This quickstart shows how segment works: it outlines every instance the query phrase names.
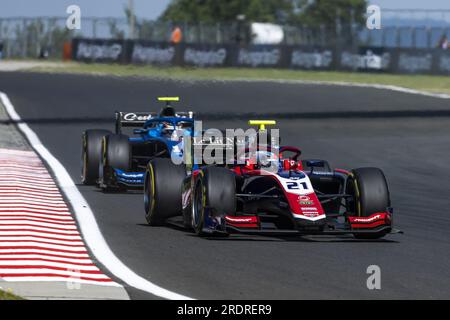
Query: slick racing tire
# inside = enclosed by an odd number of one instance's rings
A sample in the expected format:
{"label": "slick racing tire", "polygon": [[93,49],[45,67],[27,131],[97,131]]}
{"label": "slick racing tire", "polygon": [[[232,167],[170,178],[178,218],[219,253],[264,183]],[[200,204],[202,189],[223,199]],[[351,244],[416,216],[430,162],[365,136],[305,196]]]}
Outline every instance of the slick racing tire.
{"label": "slick racing tire", "polygon": [[99,176],[99,166],[101,162],[102,152],[102,140],[104,136],[111,134],[111,132],[107,130],[95,129],[84,131],[82,135],[82,166],[82,183],[86,185],[95,185]]}
{"label": "slick racing tire", "polygon": [[186,170],[184,165],[176,165],[172,163],[171,159],[163,158],[156,158],[148,163],[144,183],[144,195],[145,217],[148,224],[152,226],[159,226],[164,224],[167,219],[174,216],[181,215],[182,209],[182,185],[183,181],[186,176]]}
{"label": "slick racing tire", "polygon": [[192,201],[192,225],[196,233],[201,236],[204,236],[210,234],[203,231],[205,224],[205,219],[209,217],[218,217],[223,218],[227,215],[236,215],[236,184],[234,174],[228,169],[220,167],[214,167],[212,166],[200,171],[194,189]]}
{"label": "slick racing tire", "polygon": [[[355,216],[367,217],[378,212],[385,212],[387,208],[391,206],[390,199],[390,195],[386,179],[381,169],[368,167],[366,168],[353,169],[352,174],[348,180],[347,185],[347,193],[354,195],[353,200],[349,200],[348,206]],[[355,238],[364,239],[375,239],[383,237],[386,233],[368,233],[366,234],[354,234]]]}
{"label": "slick racing tire", "polygon": [[118,169],[125,171],[129,171],[131,167],[131,147],[128,136],[120,134],[111,134],[103,137],[102,146],[102,161],[100,169],[100,178],[104,187],[105,192],[110,189],[112,181],[113,168]]}

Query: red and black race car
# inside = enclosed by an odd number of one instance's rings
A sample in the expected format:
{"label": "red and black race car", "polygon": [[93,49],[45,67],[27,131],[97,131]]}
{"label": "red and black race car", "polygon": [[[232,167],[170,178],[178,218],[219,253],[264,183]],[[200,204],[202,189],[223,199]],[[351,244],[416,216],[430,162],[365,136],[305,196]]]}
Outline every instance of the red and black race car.
{"label": "red and black race car", "polygon": [[[387,234],[401,232],[393,227],[393,211],[386,179],[381,169],[370,167],[350,170],[336,169],[332,170],[326,160],[301,160],[301,150],[295,147],[285,146],[275,150],[265,144],[257,148],[255,152],[247,148],[235,156],[240,159],[233,164],[217,165],[197,165],[187,170],[185,165],[175,165],[168,159],[155,159],[148,164],[145,177],[144,196],[146,218],[149,225],[161,225],[167,222],[176,223],[173,217],[181,216],[183,226],[194,229],[198,235],[227,235],[231,233],[278,235],[331,235],[352,234],[355,238],[366,239],[375,239],[383,237]],[[274,122],[250,121],[250,124],[265,124]]]}

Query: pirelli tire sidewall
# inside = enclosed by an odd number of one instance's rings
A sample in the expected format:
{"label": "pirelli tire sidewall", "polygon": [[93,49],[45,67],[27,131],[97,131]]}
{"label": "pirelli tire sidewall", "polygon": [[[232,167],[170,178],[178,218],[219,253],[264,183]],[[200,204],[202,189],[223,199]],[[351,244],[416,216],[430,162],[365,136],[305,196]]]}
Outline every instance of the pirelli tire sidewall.
{"label": "pirelli tire sidewall", "polygon": [[378,212],[385,212],[387,208],[391,206],[390,196],[387,181],[383,172],[378,168],[369,167],[365,168],[352,169],[352,180],[355,196],[355,206],[357,216],[367,217]]}
{"label": "pirelli tire sidewall", "polygon": [[172,163],[171,159],[165,158],[156,158],[148,163],[144,183],[144,201],[145,217],[149,225],[155,226],[159,226],[164,224],[168,218],[182,214],[182,185],[183,181],[186,176],[186,170],[184,165],[177,165]]}
{"label": "pirelli tire sidewall", "polygon": [[192,212],[192,226],[197,235],[203,235],[203,230],[205,219],[205,214],[208,214],[207,210],[206,197],[206,191],[204,181],[204,176],[205,172],[201,170],[198,174],[195,181],[192,196],[192,202],[191,206]]}
{"label": "pirelli tire sidewall", "polygon": [[[377,168],[361,168],[352,170],[351,174],[349,178],[348,185],[351,192],[354,196],[353,203],[353,208],[355,216],[367,217],[378,212],[385,212],[387,208],[391,206],[389,190],[386,179],[382,171]],[[388,231],[386,230],[375,233],[355,233],[354,237],[358,239],[378,239],[383,237]]]}
{"label": "pirelli tire sidewall", "polygon": [[223,218],[227,215],[236,215],[236,182],[234,173],[228,169],[220,167],[211,166],[203,169],[198,173],[194,189],[192,200],[193,219],[192,224],[197,234],[203,235],[203,229],[205,226],[205,219],[209,217],[218,217]]}
{"label": "pirelli tire sidewall", "polygon": [[99,166],[101,162],[102,154],[102,141],[104,136],[111,134],[111,131],[100,129],[91,129],[83,132],[82,137],[81,167],[81,173],[82,183],[88,185],[95,185],[99,176]]}

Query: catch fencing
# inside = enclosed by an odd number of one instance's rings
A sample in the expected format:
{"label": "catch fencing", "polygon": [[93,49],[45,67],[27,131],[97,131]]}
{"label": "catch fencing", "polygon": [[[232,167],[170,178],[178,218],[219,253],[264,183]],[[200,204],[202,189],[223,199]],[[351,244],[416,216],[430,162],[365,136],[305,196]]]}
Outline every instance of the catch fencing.
{"label": "catch fencing", "polygon": [[[39,17],[33,18],[18,17],[14,18],[0,18],[0,44],[3,58],[27,58],[46,57],[60,59],[62,55],[64,43],[76,38],[101,39],[138,39],[155,42],[165,42],[169,40],[171,33],[177,25],[182,29],[184,44],[219,45],[247,44],[252,42],[252,36],[249,32],[249,22],[238,21],[211,23],[182,23],[154,21],[138,19],[133,29],[135,34],[131,34],[129,21],[125,18],[108,18],[82,17],[80,30],[70,30],[66,28],[67,17]],[[383,28],[379,30],[370,30],[359,27],[355,24],[345,25],[337,21],[335,26],[325,26],[309,27],[305,25],[282,25],[284,37],[280,45],[291,46],[331,46],[342,45],[355,47],[362,46],[393,48],[414,48],[427,49],[436,48],[442,36],[447,35],[450,39],[450,30],[449,26],[450,14],[449,10],[423,11],[406,10],[402,11],[390,10],[383,10]],[[418,25],[413,18],[417,16],[426,17]],[[394,20],[399,17],[405,20]]]}

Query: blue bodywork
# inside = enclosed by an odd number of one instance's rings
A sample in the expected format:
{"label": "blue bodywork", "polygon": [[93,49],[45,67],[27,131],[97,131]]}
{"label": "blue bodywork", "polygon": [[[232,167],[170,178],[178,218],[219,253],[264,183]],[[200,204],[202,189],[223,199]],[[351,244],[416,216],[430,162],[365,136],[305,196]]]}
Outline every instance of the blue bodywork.
{"label": "blue bodywork", "polygon": [[[143,126],[143,128],[134,130],[134,133],[139,136],[129,138],[129,140],[132,145],[157,143],[165,145],[169,153],[173,157],[183,157],[183,143],[180,137],[181,134],[174,137],[174,132],[180,133],[180,130],[167,129],[168,124],[175,129],[179,126],[180,123],[188,124],[187,128],[181,130],[183,136],[193,136],[194,119],[186,117],[155,117],[147,120]],[[144,185],[145,171],[128,172],[112,167],[115,183],[127,187],[134,187],[138,188]]]}

